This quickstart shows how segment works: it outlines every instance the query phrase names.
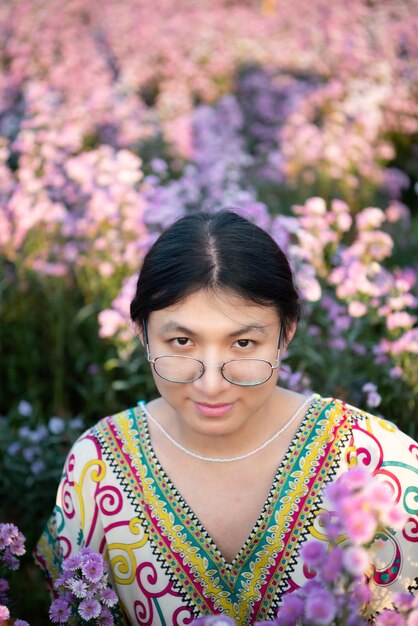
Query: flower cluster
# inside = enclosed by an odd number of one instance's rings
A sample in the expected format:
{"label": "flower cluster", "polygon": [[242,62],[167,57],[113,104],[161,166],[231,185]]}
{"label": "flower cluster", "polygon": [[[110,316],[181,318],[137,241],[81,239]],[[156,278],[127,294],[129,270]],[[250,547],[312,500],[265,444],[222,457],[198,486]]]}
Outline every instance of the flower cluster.
{"label": "flower cluster", "polygon": [[[308,571],[315,573],[314,577],[309,580],[298,590],[284,596],[283,602],[275,622],[276,626],[287,626],[310,625],[367,626],[367,606],[371,598],[367,577],[372,571],[373,552],[379,549],[378,531],[385,533],[385,529],[401,530],[406,521],[405,515],[394,505],[392,491],[388,485],[375,478],[362,468],[352,468],[324,490],[324,497],[332,511],[321,514],[321,522],[326,541],[312,540],[304,545],[301,550],[301,556]],[[386,610],[393,615],[397,615],[391,610]]]}
{"label": "flower cluster", "polygon": [[[22,556],[25,552],[24,541],[25,543],[25,537],[13,523],[0,523],[0,574],[4,575],[7,570],[16,571],[20,565],[18,557]],[[10,613],[9,608],[5,605],[8,601],[7,593],[9,589],[9,584],[6,578],[0,577],[0,623],[10,618]],[[18,626],[29,626],[26,621],[17,619],[13,622]]]}
{"label": "flower cluster", "polygon": [[[324,489],[324,499],[329,511],[319,514],[325,540],[312,540],[302,546],[300,555],[304,562],[304,568],[309,574],[307,582],[300,588],[285,595],[276,619],[272,621],[259,622],[257,626],[366,626],[374,608],[369,606],[371,595],[367,579],[373,570],[372,563],[379,549],[379,535],[390,530],[402,530],[407,518],[394,504],[392,491],[389,486],[362,468],[357,467],[349,470]],[[415,626],[418,622],[418,598],[408,593],[394,593],[392,602],[397,609],[383,609],[375,618],[375,626]],[[203,617],[193,622],[197,626],[217,626],[235,624],[231,618],[221,615]]]}
{"label": "flower cluster", "polygon": [[83,548],[78,554],[65,559],[62,565],[62,575],[54,584],[59,593],[59,597],[52,602],[49,612],[51,622],[61,624],[66,623],[71,615],[75,615],[87,622],[93,620],[95,624],[103,626],[111,626],[115,623],[111,608],[117,604],[118,600],[117,596],[109,584],[107,569],[107,564],[104,560],[102,554],[94,552],[89,548]]}

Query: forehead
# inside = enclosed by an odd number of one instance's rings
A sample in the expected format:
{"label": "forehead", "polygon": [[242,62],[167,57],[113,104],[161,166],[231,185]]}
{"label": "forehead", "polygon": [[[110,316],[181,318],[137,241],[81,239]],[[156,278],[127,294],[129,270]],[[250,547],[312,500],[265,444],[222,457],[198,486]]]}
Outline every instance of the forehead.
{"label": "forehead", "polygon": [[210,332],[228,333],[233,332],[245,327],[253,327],[264,334],[269,334],[276,331],[279,323],[279,318],[276,308],[272,306],[262,306],[248,300],[237,294],[223,291],[211,292],[202,290],[186,297],[176,304],[161,310],[152,312],[149,317],[149,323],[155,331],[173,329],[177,326],[185,327],[200,335]]}

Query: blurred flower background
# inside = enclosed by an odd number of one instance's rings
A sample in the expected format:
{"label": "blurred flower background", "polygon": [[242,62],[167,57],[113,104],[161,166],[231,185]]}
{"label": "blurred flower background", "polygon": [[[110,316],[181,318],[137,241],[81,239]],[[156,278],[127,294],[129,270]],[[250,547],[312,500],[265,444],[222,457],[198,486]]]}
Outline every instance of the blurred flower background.
{"label": "blurred flower background", "polygon": [[42,580],[31,564],[30,552],[53,503],[63,460],[73,439],[101,417],[153,396],[151,378],[127,314],[141,258],[161,231],[186,212],[234,207],[270,233],[291,257],[305,301],[303,318],[280,375],[282,384],[301,392],[337,396],[394,422],[404,431],[417,438],[418,346],[418,2],[414,0],[309,0],[175,0],[123,0],[4,0],[0,10],[0,522],[16,522],[27,538],[27,553],[9,594],[19,615],[34,624],[46,624],[47,599]]}

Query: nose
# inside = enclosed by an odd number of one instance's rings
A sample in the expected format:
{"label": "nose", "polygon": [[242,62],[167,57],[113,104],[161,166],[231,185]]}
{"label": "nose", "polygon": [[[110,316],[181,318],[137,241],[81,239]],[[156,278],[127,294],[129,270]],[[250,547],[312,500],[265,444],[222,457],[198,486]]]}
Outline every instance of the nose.
{"label": "nose", "polygon": [[205,366],[204,373],[200,378],[193,383],[196,388],[204,393],[206,397],[214,397],[231,385],[222,375],[221,370],[221,366],[213,365]]}

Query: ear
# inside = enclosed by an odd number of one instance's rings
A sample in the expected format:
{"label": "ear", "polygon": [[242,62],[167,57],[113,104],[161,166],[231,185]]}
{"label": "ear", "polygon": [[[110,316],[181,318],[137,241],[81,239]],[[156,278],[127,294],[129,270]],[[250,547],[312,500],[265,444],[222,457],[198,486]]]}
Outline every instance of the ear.
{"label": "ear", "polygon": [[136,323],[135,326],[135,332],[139,339],[139,340],[145,350],[145,341],[143,325],[140,323]]}
{"label": "ear", "polygon": [[293,325],[292,323],[287,341],[285,345],[286,351],[288,348],[288,347],[292,341],[296,332],[297,328],[297,323],[296,321]]}
{"label": "ear", "polygon": [[288,348],[296,332],[297,327],[297,323],[296,322],[290,327],[289,331],[288,336],[286,340],[282,337],[280,352],[281,357],[283,357],[287,351]]}

